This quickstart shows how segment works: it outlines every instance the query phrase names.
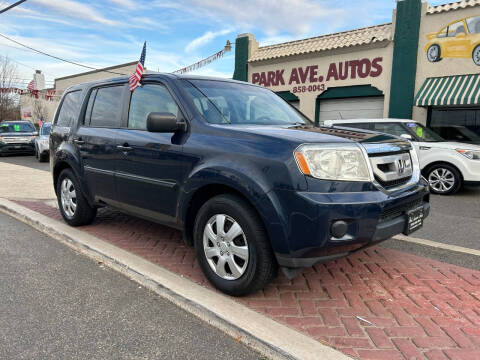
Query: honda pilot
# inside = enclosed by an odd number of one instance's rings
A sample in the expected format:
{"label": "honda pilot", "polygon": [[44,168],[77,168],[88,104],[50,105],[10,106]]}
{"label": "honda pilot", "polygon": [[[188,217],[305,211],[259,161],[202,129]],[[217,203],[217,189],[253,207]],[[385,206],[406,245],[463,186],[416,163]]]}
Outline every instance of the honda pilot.
{"label": "honda pilot", "polygon": [[65,91],[55,116],[50,138],[50,163],[61,215],[68,224],[77,226],[91,223],[100,207],[109,207],[181,230],[186,243],[194,246],[198,262],[207,279],[216,287],[227,294],[240,296],[262,289],[274,278],[279,267],[290,279],[302,268],[348,255],[401,233],[409,234],[419,229],[430,210],[428,183],[421,177],[416,151],[408,140],[368,131],[316,127],[301,113],[270,90],[252,84],[230,80],[167,74],[147,74],[142,79],[142,86],[130,93],[127,77],[76,85]]}

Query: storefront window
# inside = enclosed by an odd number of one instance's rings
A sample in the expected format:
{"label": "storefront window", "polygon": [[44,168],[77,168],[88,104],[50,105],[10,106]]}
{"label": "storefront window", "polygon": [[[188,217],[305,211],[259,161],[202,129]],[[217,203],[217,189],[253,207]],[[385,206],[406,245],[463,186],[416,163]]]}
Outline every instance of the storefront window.
{"label": "storefront window", "polygon": [[431,112],[430,120],[429,124],[430,128],[447,140],[456,141],[470,141],[475,142],[480,141],[480,108],[434,108]]}
{"label": "storefront window", "polygon": [[476,17],[468,18],[466,20],[469,32],[471,33],[469,34],[475,34],[480,33],[480,16]]}

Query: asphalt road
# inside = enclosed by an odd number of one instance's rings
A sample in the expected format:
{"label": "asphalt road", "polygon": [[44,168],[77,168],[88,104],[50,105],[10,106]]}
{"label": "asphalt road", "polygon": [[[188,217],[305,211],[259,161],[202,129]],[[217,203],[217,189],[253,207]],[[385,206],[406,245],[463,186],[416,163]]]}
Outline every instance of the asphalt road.
{"label": "asphalt road", "polygon": [[49,162],[39,162],[34,155],[8,155],[0,157],[0,162],[4,162],[17,165],[25,166],[41,170],[50,171]]}
{"label": "asphalt road", "polygon": [[231,338],[116,272],[101,265],[20,222],[0,213],[0,359],[209,359],[259,359],[260,355]]}

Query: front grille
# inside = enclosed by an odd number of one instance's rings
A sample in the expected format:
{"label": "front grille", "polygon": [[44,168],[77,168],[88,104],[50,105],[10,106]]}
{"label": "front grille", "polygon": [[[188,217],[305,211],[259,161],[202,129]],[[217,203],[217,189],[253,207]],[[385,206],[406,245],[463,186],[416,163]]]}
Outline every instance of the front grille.
{"label": "front grille", "polygon": [[392,189],[406,184],[411,180],[413,173],[413,165],[409,152],[404,150],[400,152],[376,153],[369,156],[375,178],[380,185],[386,189]]}
{"label": "front grille", "polygon": [[404,185],[410,181],[411,177],[411,176],[399,179],[388,181],[384,181],[380,180],[376,175],[375,178],[384,188],[389,189],[390,189]]}
{"label": "front grille", "polygon": [[24,137],[3,137],[3,142],[8,144],[23,143],[28,143],[30,140],[30,138]]}
{"label": "front grille", "polygon": [[415,208],[418,207],[423,204],[423,199],[419,198],[414,200],[398,205],[383,210],[380,217],[380,222],[382,222],[390,220],[405,214],[407,211]]}

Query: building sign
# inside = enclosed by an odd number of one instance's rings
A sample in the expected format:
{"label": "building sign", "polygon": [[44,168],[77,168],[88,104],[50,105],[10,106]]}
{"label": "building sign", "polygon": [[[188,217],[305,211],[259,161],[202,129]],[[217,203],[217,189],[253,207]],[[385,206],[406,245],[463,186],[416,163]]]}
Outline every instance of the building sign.
{"label": "building sign", "polygon": [[367,58],[355,60],[337,62],[329,64],[328,68],[322,69],[317,65],[313,65],[292,68],[289,73],[282,69],[263,72],[256,72],[252,74],[252,83],[267,87],[272,87],[286,85],[291,86],[293,93],[325,91],[329,82],[336,81],[341,81],[349,79],[364,79],[370,77],[375,78],[381,75],[383,71],[382,63],[383,57],[377,57],[372,60]]}

